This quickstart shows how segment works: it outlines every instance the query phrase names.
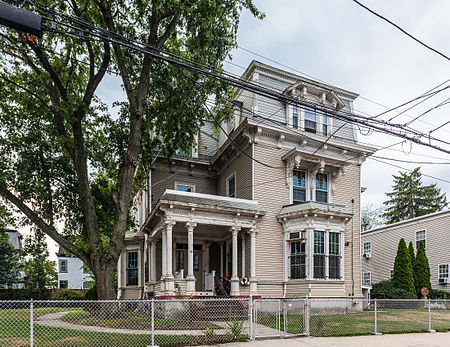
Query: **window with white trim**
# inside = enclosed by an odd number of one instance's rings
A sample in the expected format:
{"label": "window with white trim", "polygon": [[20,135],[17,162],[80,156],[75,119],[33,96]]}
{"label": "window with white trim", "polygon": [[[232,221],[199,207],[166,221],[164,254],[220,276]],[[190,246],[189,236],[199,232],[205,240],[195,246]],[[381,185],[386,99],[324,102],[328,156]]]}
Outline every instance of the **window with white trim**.
{"label": "window with white trim", "polygon": [[304,171],[293,170],[293,202],[294,204],[304,202],[306,201],[306,172]]}
{"label": "window with white trim", "polygon": [[138,251],[128,251],[127,254],[127,285],[138,285]]}
{"label": "window with white trim", "polygon": [[340,249],[340,233],[330,232],[329,235],[329,279],[340,279],[340,264],[341,260]]}
{"label": "window with white trim", "polygon": [[298,129],[298,107],[295,105],[293,105],[292,110],[292,122],[293,128]]}
{"label": "window with white trim", "polygon": [[229,197],[235,198],[236,196],[236,176],[237,175],[233,174],[231,176],[227,178],[226,183],[226,195]]}
{"label": "window with white trim", "polygon": [[421,230],[416,232],[416,249],[418,249],[419,242],[422,241],[424,245],[425,249],[426,247],[426,232],[425,230]]}
{"label": "window with white trim", "polygon": [[68,280],[60,280],[59,283],[59,289],[67,289],[68,287]]}
{"label": "window with white trim", "polygon": [[363,254],[366,255],[370,255],[371,253],[371,242],[364,242],[363,245]]}
{"label": "window with white trim", "polygon": [[196,188],[197,187],[193,184],[177,182],[175,182],[174,185],[174,189],[179,191],[190,192],[195,192]]}
{"label": "window with white trim", "polygon": [[304,109],[304,118],[305,116],[304,123],[304,127],[305,131],[315,133],[317,132],[317,117],[316,110],[313,108],[308,107]]}
{"label": "window with white trim", "polygon": [[438,282],[441,283],[448,283],[449,273],[449,264],[440,264],[438,267]]}
{"label": "window with white trim", "polygon": [[316,176],[316,183],[315,200],[319,202],[323,202],[327,203],[328,201],[328,175],[324,173],[317,173]]}
{"label": "window with white trim", "polygon": [[370,287],[371,283],[371,272],[366,272],[364,273],[363,274],[363,285],[369,285]]}
{"label": "window with white trim", "polygon": [[290,264],[290,279],[306,279],[306,245],[305,240],[299,240],[300,234],[299,232],[290,233],[290,250],[290,254],[289,258]]}
{"label": "window with white trim", "polygon": [[323,114],[322,117],[322,135],[324,136],[328,136],[328,116],[325,114]]}
{"label": "window with white trim", "polygon": [[325,244],[324,240],[325,234],[323,231],[314,231],[314,243],[313,266],[313,278],[325,278]]}
{"label": "window with white trim", "polygon": [[62,273],[67,273],[68,271],[68,266],[67,259],[63,259],[59,260],[59,272]]}

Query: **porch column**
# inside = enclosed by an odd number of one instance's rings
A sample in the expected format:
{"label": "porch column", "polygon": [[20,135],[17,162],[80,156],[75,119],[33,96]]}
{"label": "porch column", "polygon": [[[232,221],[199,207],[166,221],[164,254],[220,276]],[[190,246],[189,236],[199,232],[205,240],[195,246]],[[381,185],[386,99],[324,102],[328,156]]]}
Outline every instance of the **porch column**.
{"label": "porch column", "polygon": [[257,288],[256,267],[256,235],[257,229],[252,227],[249,231],[250,237],[250,295],[257,295]]}
{"label": "porch column", "polygon": [[238,234],[241,228],[239,227],[231,227],[230,230],[232,234],[232,268],[231,289],[231,293],[229,293],[233,296],[236,296],[240,294],[239,286],[238,267]]}
{"label": "porch column", "polygon": [[224,275],[223,270],[223,252],[224,242],[220,242],[220,275],[222,279]]}
{"label": "porch column", "polygon": [[225,273],[228,274],[229,274],[229,249],[230,249],[229,245],[229,241],[226,241],[225,244]]}
{"label": "porch column", "polygon": [[166,295],[174,295],[174,280],[172,264],[172,251],[173,247],[172,240],[172,234],[173,226],[177,223],[173,221],[165,221],[166,227],[166,280],[165,289]]}
{"label": "porch column", "polygon": [[[205,272],[208,273],[210,272],[210,250],[211,242],[209,241],[207,241],[204,243],[205,247],[205,258],[203,259],[204,265],[205,263],[204,269],[205,267]],[[206,262],[205,260],[206,258]]]}
{"label": "porch column", "polygon": [[150,265],[150,281],[154,283],[155,281],[156,283],[156,240],[154,239],[152,239],[150,245],[150,254],[151,258]]}
{"label": "porch column", "polygon": [[283,279],[284,281],[288,281],[290,277],[290,259],[289,255],[290,255],[289,251],[291,250],[289,248],[290,244],[288,243],[289,237],[290,235],[289,230],[285,229],[283,233],[283,240],[284,238],[283,245]]}
{"label": "porch column", "polygon": [[244,278],[245,276],[245,270],[246,266],[245,261],[245,240],[246,234],[244,233],[242,234],[241,235],[241,256],[242,260],[241,261],[241,277]]}
{"label": "porch column", "polygon": [[306,278],[309,279],[313,279],[314,277],[314,270],[313,272],[314,264],[314,229],[312,228],[307,228],[306,231],[307,242],[306,247],[307,262],[306,273]]}
{"label": "porch column", "polygon": [[161,232],[162,249],[161,262],[161,272],[160,285],[160,289],[161,293],[165,292],[165,288],[166,268],[167,248],[166,243],[167,245],[166,231],[164,227]]}
{"label": "porch column", "polygon": [[195,285],[196,279],[193,272],[193,239],[194,229],[197,225],[196,223],[188,222],[187,221],[186,226],[186,227],[188,231],[188,272],[186,278],[187,290],[187,294],[195,294]]}
{"label": "porch column", "polygon": [[325,258],[324,267],[325,267],[324,271],[325,279],[328,279],[329,277],[329,231],[331,230],[327,229],[326,230],[324,236],[324,246]]}

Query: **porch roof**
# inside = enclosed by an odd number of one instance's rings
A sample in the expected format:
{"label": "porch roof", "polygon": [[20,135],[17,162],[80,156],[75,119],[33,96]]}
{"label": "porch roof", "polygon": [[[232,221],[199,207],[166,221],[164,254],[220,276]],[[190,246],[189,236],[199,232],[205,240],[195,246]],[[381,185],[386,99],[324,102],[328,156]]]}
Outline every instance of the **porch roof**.
{"label": "porch roof", "polygon": [[330,203],[325,203],[313,201],[308,201],[303,203],[284,206],[280,211],[277,217],[280,218],[293,216],[301,214],[313,213],[323,215],[331,215],[339,217],[350,217],[354,215],[343,205]]}
{"label": "porch roof", "polygon": [[176,202],[191,205],[199,205],[207,207],[214,207],[239,210],[246,210],[254,212],[264,212],[264,210],[259,206],[257,201],[227,197],[215,195],[185,192],[167,189],[160,199],[160,203],[171,203]]}

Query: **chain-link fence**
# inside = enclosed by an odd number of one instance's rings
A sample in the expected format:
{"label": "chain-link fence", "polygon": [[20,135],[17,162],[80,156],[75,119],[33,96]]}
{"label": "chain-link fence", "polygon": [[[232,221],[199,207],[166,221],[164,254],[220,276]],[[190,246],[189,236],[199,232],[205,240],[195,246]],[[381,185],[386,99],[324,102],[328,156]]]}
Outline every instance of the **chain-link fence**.
{"label": "chain-link fence", "polygon": [[0,301],[0,346],[150,346],[154,345],[163,346],[209,344],[265,337],[287,337],[303,335],[320,336],[333,336],[407,332],[450,331],[450,300],[378,300],[334,299],[293,299],[205,298],[201,299],[164,299],[129,301]]}

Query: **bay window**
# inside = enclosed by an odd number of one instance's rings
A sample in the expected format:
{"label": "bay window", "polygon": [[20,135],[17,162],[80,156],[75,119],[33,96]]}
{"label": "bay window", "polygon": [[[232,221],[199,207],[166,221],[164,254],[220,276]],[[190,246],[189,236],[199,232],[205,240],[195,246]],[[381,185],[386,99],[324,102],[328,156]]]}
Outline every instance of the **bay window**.
{"label": "bay window", "polygon": [[324,237],[325,233],[322,231],[314,231],[314,249],[313,260],[314,264],[313,271],[313,278],[325,278],[325,248]]}
{"label": "bay window", "polygon": [[329,279],[340,279],[340,259],[341,261],[340,252],[340,233],[330,232],[329,235]]}
{"label": "bay window", "polygon": [[127,285],[138,285],[138,252],[136,251],[128,251],[127,254]]}
{"label": "bay window", "polygon": [[290,279],[306,279],[306,263],[305,242],[303,241],[295,241],[290,243]]}

